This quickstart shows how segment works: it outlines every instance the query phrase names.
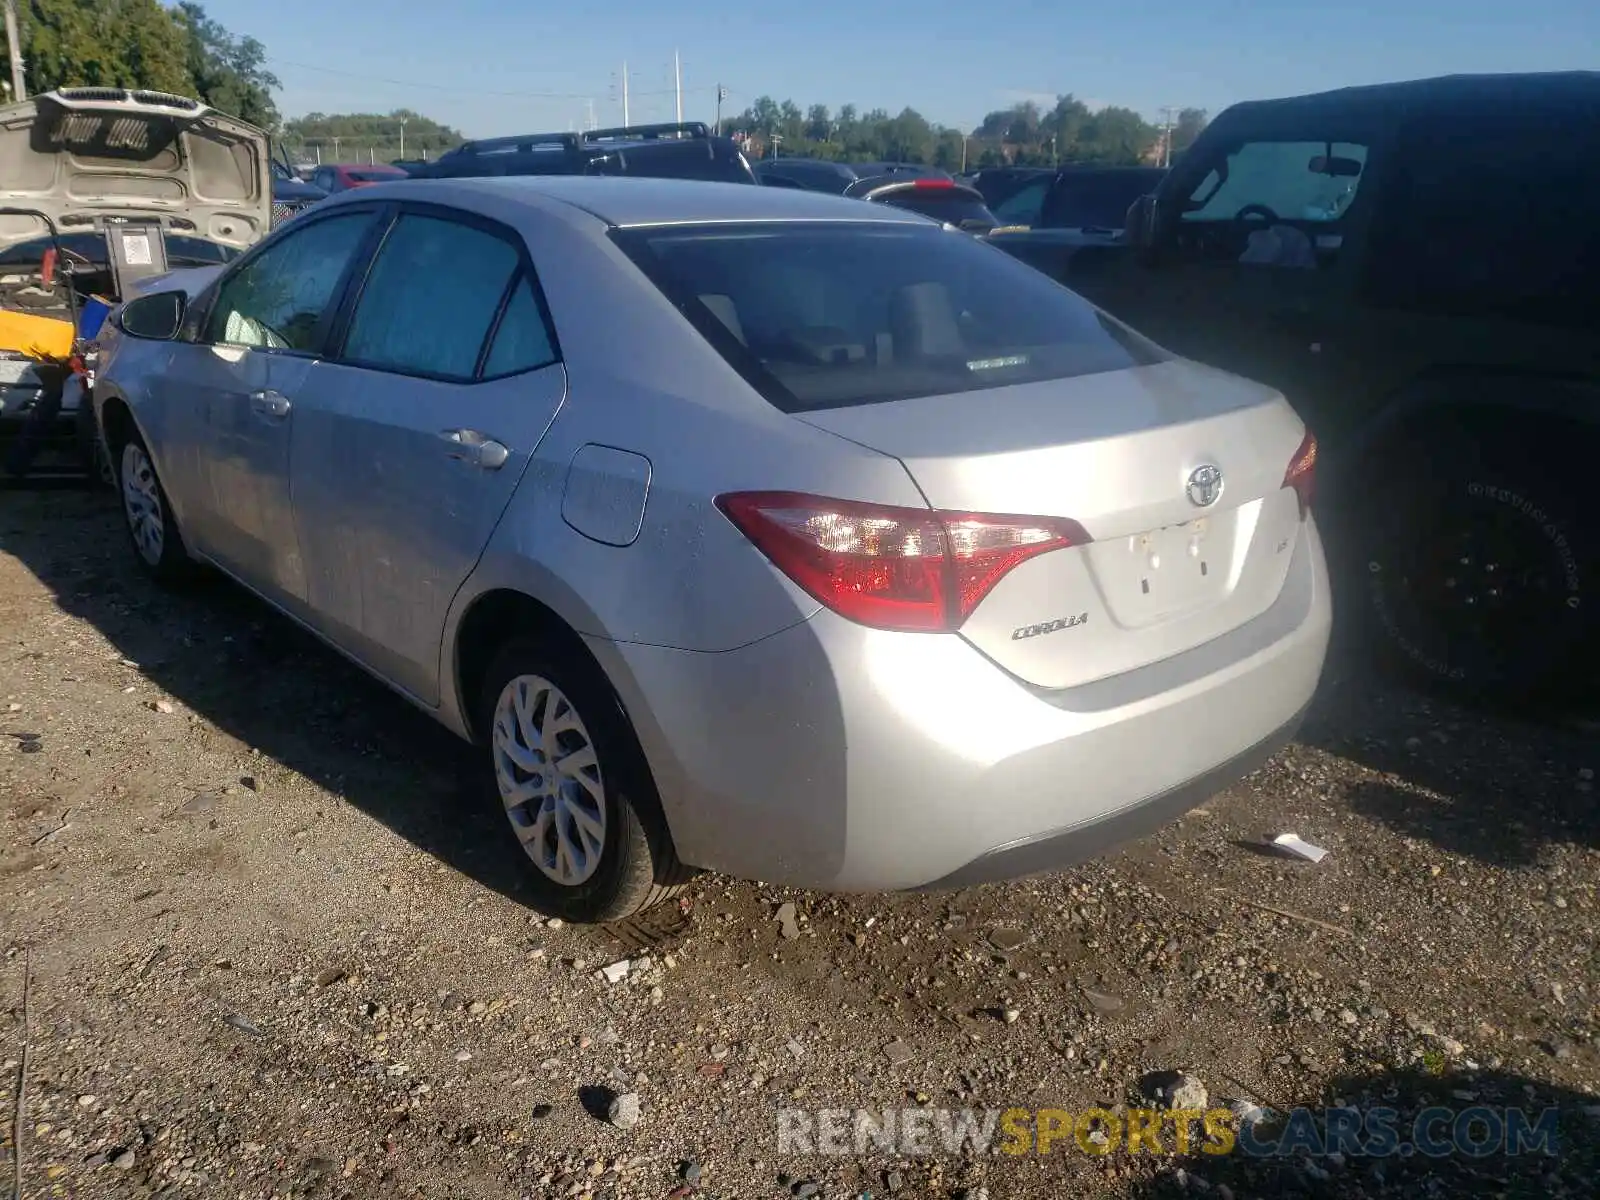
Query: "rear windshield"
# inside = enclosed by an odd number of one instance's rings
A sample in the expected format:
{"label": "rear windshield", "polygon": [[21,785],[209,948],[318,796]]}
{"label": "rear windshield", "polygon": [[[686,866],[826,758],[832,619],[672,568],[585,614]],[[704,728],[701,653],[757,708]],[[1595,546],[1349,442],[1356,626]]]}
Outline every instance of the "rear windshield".
{"label": "rear windshield", "polygon": [[980,201],[953,189],[945,190],[934,189],[892,193],[881,198],[881,202],[922,214],[970,230],[987,231],[996,227],[998,222],[991,211]]}
{"label": "rear windshield", "polygon": [[669,226],[616,231],[618,244],[724,357],[775,406],[786,412],[858,405],[1069,378],[1158,362],[1163,353],[1038,271],[971,236],[935,226],[799,222],[780,225]]}

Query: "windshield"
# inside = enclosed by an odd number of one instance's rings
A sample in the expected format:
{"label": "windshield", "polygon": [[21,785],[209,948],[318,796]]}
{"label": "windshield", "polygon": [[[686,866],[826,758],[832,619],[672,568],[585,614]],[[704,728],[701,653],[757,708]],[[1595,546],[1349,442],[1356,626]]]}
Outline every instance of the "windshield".
{"label": "windshield", "polygon": [[616,231],[619,245],[725,358],[775,406],[787,412],[873,403],[1055,380],[1143,365],[1164,355],[1051,279],[977,239],[934,226],[799,222],[780,226],[680,226]]}

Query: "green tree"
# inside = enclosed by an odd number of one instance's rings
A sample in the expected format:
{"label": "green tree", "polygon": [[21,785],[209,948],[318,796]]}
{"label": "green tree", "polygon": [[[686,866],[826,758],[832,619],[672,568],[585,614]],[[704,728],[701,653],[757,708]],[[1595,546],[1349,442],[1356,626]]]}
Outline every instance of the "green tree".
{"label": "green tree", "polygon": [[402,122],[404,129],[404,151],[407,158],[434,157],[461,144],[465,139],[459,131],[408,109],[399,109],[386,114],[361,113],[347,114],[329,114],[315,112],[287,121],[284,126],[283,141],[294,153],[326,162],[386,162],[400,157]]}
{"label": "green tree", "polygon": [[177,6],[176,16],[185,33],[187,62],[197,97],[212,107],[268,130],[276,130],[280,117],[271,94],[282,85],[266,65],[265,46],[252,36],[236,37],[208,15],[200,4],[186,1]]}
{"label": "green tree", "polygon": [[75,86],[134,87],[190,95],[193,89],[181,33],[170,13],[155,0],[28,0],[19,8],[18,19],[26,66],[26,82],[30,93]]}
{"label": "green tree", "polygon": [[1176,122],[1171,132],[1171,152],[1177,154],[1188,148],[1195,140],[1208,122],[1208,115],[1205,109],[1185,108],[1180,111]]}

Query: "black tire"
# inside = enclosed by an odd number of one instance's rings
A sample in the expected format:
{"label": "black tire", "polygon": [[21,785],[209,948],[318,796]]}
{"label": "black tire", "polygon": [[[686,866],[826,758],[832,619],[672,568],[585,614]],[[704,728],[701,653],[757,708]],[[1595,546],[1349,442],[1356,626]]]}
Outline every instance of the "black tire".
{"label": "black tire", "polygon": [[1342,506],[1338,556],[1345,588],[1340,610],[1381,661],[1420,682],[1486,702],[1516,704],[1562,702],[1594,687],[1600,593],[1596,511],[1551,443],[1537,444],[1486,428],[1475,436],[1419,438],[1403,453],[1382,454],[1366,471],[1359,502]]}
{"label": "black tire", "polygon": [[[146,574],[163,586],[176,587],[189,583],[195,575],[195,565],[188,552],[165,491],[143,438],[135,430],[117,447],[115,467],[117,484],[125,525],[136,562]],[[155,524],[147,524],[140,517],[147,514]],[[159,538],[153,538],[153,530],[159,527]]]}
{"label": "black tire", "polygon": [[[695,873],[679,863],[647,763],[621,703],[597,667],[576,652],[564,652],[539,642],[519,640],[502,647],[488,668],[477,712],[483,753],[488,762],[488,789],[493,803],[504,812],[529,863],[528,878],[534,908],[574,923],[596,923],[624,918],[676,895]],[[535,857],[552,850],[559,815],[553,811],[544,840],[529,838],[541,806],[563,802],[555,795],[523,805],[515,814],[502,797],[501,772],[515,767],[502,757],[495,725],[502,697],[517,681],[542,680],[565,698],[595,754],[599,799],[566,778],[567,794],[603,813],[603,845],[590,875],[574,883],[561,882],[551,871],[561,872],[559,861],[542,867]],[[516,781],[525,785],[544,777],[515,768]],[[582,838],[574,817],[565,827],[570,834]],[[536,694],[529,706],[540,705]]]}

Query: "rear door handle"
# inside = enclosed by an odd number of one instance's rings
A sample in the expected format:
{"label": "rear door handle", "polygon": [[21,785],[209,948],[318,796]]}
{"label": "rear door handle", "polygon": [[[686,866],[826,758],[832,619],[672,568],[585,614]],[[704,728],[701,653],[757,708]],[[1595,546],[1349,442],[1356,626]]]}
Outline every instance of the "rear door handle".
{"label": "rear door handle", "polygon": [[439,436],[446,443],[448,456],[487,470],[498,470],[509,460],[510,452],[506,446],[478,431],[463,429],[441,431]]}
{"label": "rear door handle", "polygon": [[251,409],[255,413],[274,420],[280,420],[288,416],[293,406],[287,397],[274,390],[252,392],[250,397]]}

